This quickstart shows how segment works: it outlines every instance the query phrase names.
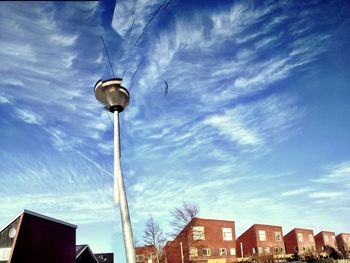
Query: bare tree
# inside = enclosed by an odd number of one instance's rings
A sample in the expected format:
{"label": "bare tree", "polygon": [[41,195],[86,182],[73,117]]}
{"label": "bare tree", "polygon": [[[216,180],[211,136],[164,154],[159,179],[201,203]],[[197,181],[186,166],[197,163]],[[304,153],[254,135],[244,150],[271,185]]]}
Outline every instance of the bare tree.
{"label": "bare tree", "polygon": [[197,204],[184,201],[183,202],[181,207],[177,207],[173,210],[171,212],[172,219],[171,222],[170,222],[173,228],[173,233],[170,235],[175,238],[188,223],[199,214],[199,207]]}
{"label": "bare tree", "polygon": [[162,248],[166,242],[166,238],[158,223],[157,223],[152,215],[151,214],[146,222],[144,231],[143,240],[145,244],[154,246],[156,250],[156,255],[157,263],[159,263],[160,259],[162,256]]}

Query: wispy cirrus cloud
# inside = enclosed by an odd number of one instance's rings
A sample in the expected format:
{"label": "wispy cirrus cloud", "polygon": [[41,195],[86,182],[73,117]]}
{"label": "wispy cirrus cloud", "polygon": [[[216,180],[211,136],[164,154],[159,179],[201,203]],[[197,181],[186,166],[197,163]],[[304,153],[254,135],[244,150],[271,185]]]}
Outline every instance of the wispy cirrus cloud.
{"label": "wispy cirrus cloud", "polygon": [[296,196],[310,192],[313,190],[311,187],[299,187],[301,188],[297,188],[297,189],[284,192],[280,195],[284,196]]}

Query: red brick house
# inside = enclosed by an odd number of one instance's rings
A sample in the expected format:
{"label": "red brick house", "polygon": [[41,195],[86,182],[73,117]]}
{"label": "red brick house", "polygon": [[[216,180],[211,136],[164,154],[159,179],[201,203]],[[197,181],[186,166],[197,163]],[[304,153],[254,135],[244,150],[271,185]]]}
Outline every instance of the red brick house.
{"label": "red brick house", "polygon": [[284,255],[285,253],[283,235],[281,226],[266,225],[260,224],[254,224],[239,237],[237,238],[236,247],[238,257],[247,257],[256,256],[271,255],[275,256]]}
{"label": "red brick house", "polygon": [[215,220],[211,219],[193,218],[190,223],[186,226],[184,228],[173,241],[168,241],[163,249],[165,259],[165,263],[199,262],[220,263],[233,262],[236,257],[235,223],[233,221]]}
{"label": "red brick house", "polygon": [[338,249],[344,252],[350,252],[350,233],[341,233],[336,236],[336,240]]}
{"label": "red brick house", "polygon": [[286,251],[287,254],[294,254],[296,251],[300,256],[306,255],[310,255],[316,251],[315,239],[314,238],[313,230],[308,229],[294,228],[294,229],[284,236],[284,239]]}
{"label": "red brick house", "polygon": [[147,245],[142,247],[137,247],[135,248],[136,260],[137,263],[156,263],[157,261],[157,253],[155,247],[151,245]]}
{"label": "red brick house", "polygon": [[337,249],[335,234],[334,232],[324,231],[320,231],[315,237],[316,248],[318,252],[322,252],[326,246],[332,247],[336,249]]}

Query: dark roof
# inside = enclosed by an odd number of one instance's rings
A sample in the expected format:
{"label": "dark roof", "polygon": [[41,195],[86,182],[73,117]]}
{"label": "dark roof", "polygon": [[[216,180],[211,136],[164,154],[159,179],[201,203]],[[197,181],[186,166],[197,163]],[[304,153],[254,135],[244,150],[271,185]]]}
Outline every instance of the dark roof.
{"label": "dark roof", "polygon": [[77,257],[86,249],[88,245],[76,245],[76,257]]}
{"label": "dark roof", "polygon": [[6,225],[0,229],[0,232],[4,230],[6,228],[19,217],[23,214],[27,214],[40,218],[54,222],[65,225],[69,227],[75,228],[76,230],[77,226],[77,225],[72,224],[50,217],[44,215],[28,210],[25,209],[20,213]]}
{"label": "dark roof", "polygon": [[91,258],[95,261],[98,262],[97,258],[95,256],[88,245],[86,244],[82,244],[84,245],[76,245],[76,259],[77,261],[79,257],[86,251],[87,251],[89,255],[90,254],[89,258]]}
{"label": "dark roof", "polygon": [[112,253],[97,253],[99,254],[95,254],[95,256],[99,263],[114,263],[114,254]]}

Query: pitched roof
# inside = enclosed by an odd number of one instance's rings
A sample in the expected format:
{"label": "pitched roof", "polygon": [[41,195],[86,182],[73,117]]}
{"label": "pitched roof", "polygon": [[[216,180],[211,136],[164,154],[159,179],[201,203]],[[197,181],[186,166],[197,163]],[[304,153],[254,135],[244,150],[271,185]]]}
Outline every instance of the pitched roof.
{"label": "pitched roof", "polygon": [[76,245],[76,259],[77,259],[85,252],[83,251],[88,251],[88,252],[91,256],[96,262],[97,263],[99,262],[87,244],[82,244],[84,245]]}
{"label": "pitched roof", "polygon": [[0,232],[4,230],[6,228],[13,222],[23,214],[27,214],[40,218],[54,222],[68,226],[68,227],[77,228],[77,225],[71,224],[57,219],[40,214],[29,210],[24,209],[21,213],[20,213],[13,219],[10,222],[0,229]]}

